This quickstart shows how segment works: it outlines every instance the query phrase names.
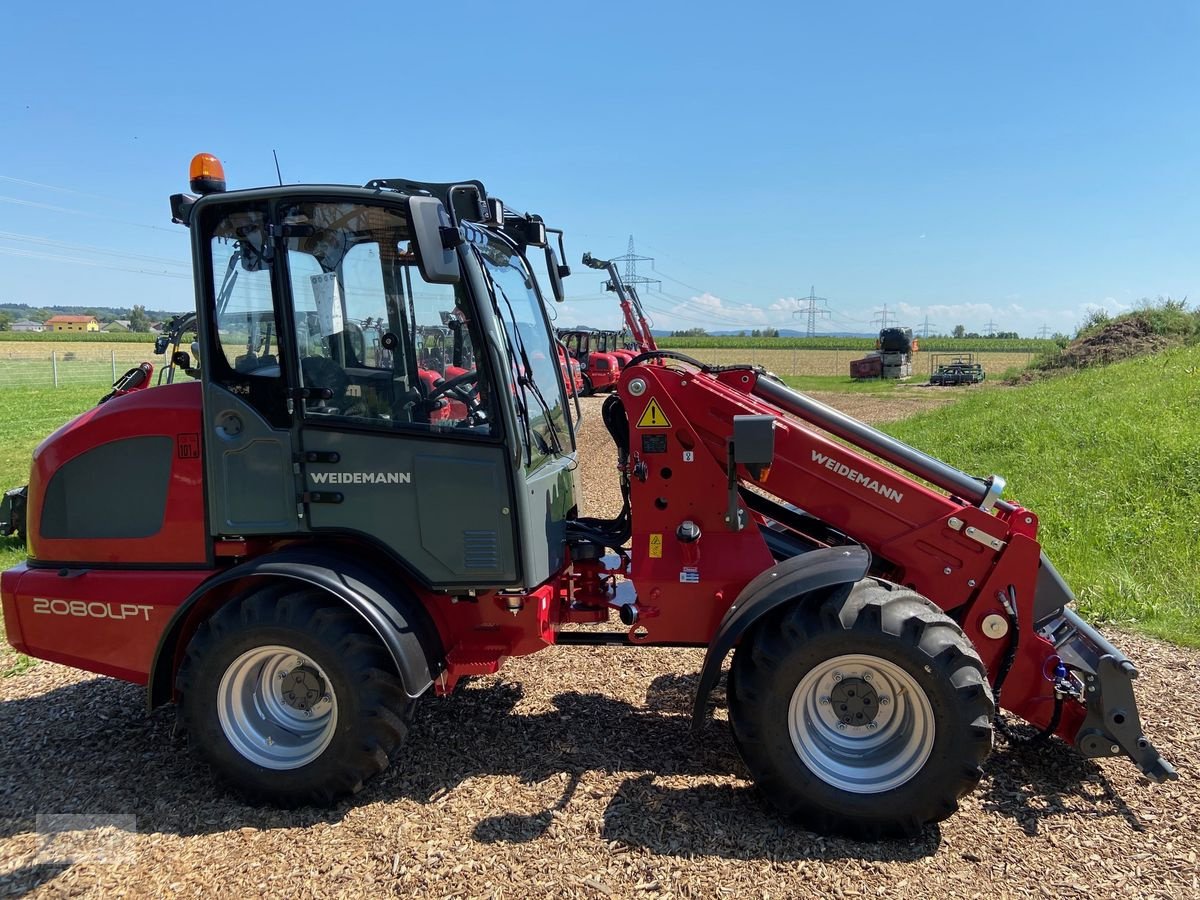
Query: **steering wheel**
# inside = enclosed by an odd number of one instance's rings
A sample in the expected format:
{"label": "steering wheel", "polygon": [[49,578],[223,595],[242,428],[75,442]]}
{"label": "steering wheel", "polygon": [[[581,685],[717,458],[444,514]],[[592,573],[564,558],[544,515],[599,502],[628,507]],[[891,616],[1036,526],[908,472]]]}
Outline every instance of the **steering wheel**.
{"label": "steering wheel", "polygon": [[469,397],[477,396],[478,391],[463,391],[465,385],[478,382],[479,376],[477,370],[471,370],[462,374],[441,382],[430,391],[425,399],[433,401],[448,393],[453,393],[460,399],[467,403]]}
{"label": "steering wheel", "polygon": [[426,401],[434,401],[445,395],[450,394],[464,403],[467,408],[469,416],[475,416],[483,410],[479,391],[468,389],[466,385],[477,384],[480,378],[479,373],[474,369],[454,377],[443,381],[432,389],[426,397]]}

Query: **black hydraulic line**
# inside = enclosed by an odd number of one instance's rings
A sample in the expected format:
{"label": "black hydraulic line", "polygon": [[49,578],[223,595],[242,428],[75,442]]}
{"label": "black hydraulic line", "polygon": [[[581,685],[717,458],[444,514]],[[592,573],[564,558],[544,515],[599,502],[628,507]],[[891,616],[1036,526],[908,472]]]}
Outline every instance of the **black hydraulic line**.
{"label": "black hydraulic line", "polygon": [[1000,706],[1002,689],[1016,657],[1020,640],[1020,628],[1016,608],[1015,590],[1010,586],[1008,592],[1008,599],[1005,605],[1012,631],[1012,636],[993,685],[993,694],[995,705],[994,722],[996,729],[1012,743],[1031,745],[1046,741],[1055,734],[1060,723],[1064,702],[1062,694],[1056,691],[1055,702],[1051,718],[1045,727],[1032,736],[1022,737],[1012,732],[1004,718]]}
{"label": "black hydraulic line", "polygon": [[656,350],[644,352],[636,356],[628,363],[627,368],[653,359],[666,358],[677,359],[706,372],[711,371],[712,367],[687,355],[668,350]]}
{"label": "black hydraulic line", "polygon": [[[827,405],[765,377],[759,376],[752,391],[755,396],[768,401],[916,475],[943,489],[977,503],[982,501],[989,495],[989,484],[983,480],[969,475]],[[1003,501],[997,501],[997,507],[1011,511],[1015,507]]]}

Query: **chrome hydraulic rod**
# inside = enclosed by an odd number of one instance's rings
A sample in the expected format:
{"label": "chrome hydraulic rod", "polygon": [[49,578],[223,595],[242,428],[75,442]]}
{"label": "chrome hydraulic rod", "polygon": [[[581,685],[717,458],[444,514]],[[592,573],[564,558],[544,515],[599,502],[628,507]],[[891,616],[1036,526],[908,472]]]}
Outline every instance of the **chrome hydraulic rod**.
{"label": "chrome hydraulic rod", "polygon": [[[760,374],[752,393],[756,396],[769,402],[914,474],[947,491],[976,503],[983,503],[993,491],[988,481],[967,474],[831,407]],[[998,501],[995,506],[1009,511],[1015,507],[1005,501]]]}

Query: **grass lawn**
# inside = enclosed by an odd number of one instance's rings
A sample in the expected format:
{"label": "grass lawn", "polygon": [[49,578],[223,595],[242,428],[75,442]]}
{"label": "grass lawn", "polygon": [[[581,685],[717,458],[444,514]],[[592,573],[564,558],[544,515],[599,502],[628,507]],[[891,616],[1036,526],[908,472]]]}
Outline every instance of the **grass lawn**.
{"label": "grass lawn", "polygon": [[[103,387],[7,388],[0,391],[0,492],[27,483],[32,452],[46,436],[76,415],[93,406],[104,392]],[[0,537],[0,570],[6,569],[25,559],[24,541],[11,537]],[[4,646],[0,651],[0,677],[18,674],[31,666],[33,662]],[[3,640],[3,628],[0,624],[0,640]]]}
{"label": "grass lawn", "polygon": [[1039,515],[1044,548],[1078,596],[1081,612],[1091,620],[1125,624],[1181,644],[1200,647],[1200,505],[1195,498],[1200,479],[1200,347],[1189,347],[1017,388],[971,392],[958,403],[885,426],[886,431],[975,475],[1000,474],[1008,479],[1007,497],[1020,502]]}

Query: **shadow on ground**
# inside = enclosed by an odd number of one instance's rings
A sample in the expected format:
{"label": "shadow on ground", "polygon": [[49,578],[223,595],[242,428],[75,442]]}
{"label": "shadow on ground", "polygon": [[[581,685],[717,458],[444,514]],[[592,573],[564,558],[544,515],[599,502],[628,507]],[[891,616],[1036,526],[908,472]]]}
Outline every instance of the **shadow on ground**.
{"label": "shadow on ground", "polygon": [[[555,777],[565,782],[561,798],[549,808],[530,814],[498,814],[476,823],[473,837],[483,843],[531,841],[543,834],[558,813],[568,816],[571,796],[585,773],[628,774],[604,811],[602,837],[659,853],[751,859],[858,858],[872,860],[911,860],[936,853],[941,834],[933,827],[916,840],[870,844],[823,839],[780,820],[749,784],[724,721],[713,721],[698,735],[691,733],[690,710],[696,676],[663,675],[653,682],[644,708],[598,694],[565,692],[554,697],[555,710],[530,714],[512,712],[522,695],[520,686],[508,683],[467,684],[451,698],[432,698],[420,706],[403,759],[351,800],[329,810],[303,809],[288,811],[251,807],[234,800],[186,751],[186,740],[175,734],[172,708],[145,715],[142,689],[104,677],[70,685],[34,697],[0,703],[0,733],[6,737],[0,760],[0,838],[33,832],[37,814],[135,814],[138,831],[193,835],[250,827],[267,830],[339,821],[354,805],[403,797],[424,804],[474,777],[503,774],[533,784]],[[1132,828],[1138,825],[1092,764],[1061,744],[1049,744],[1029,753],[999,745],[982,789],[987,810],[1015,819],[1031,835],[1045,817],[1066,815],[1125,816]],[[740,778],[738,785],[706,783],[677,787],[677,776],[727,778]]]}

